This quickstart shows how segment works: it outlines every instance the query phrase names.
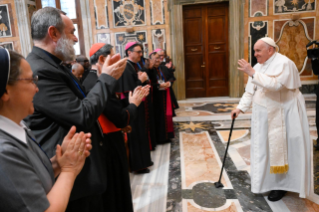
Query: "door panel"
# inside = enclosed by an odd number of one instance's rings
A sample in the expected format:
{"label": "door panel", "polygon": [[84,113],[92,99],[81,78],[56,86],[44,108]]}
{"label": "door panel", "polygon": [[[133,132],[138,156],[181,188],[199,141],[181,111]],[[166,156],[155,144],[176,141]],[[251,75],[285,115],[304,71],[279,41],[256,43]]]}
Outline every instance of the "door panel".
{"label": "door panel", "polygon": [[208,41],[209,43],[214,42],[225,42],[225,18],[223,17],[208,17],[208,22],[207,20],[208,26],[207,25],[208,31]]}
{"label": "door panel", "polygon": [[201,44],[202,42],[202,28],[201,26],[202,20],[201,18],[198,18],[194,19],[189,19],[185,20],[184,25],[184,32],[188,35],[184,38],[187,39],[184,41],[188,44]]}
{"label": "door panel", "polygon": [[229,96],[228,67],[228,3],[218,3],[214,4],[191,5],[183,7],[184,46],[185,54],[186,94],[186,98],[219,96]]}
{"label": "door panel", "polygon": [[194,7],[193,9],[187,8],[183,11],[183,17],[186,18],[202,18],[202,8],[200,7]]}
{"label": "door panel", "polygon": [[207,10],[209,11],[207,12],[209,17],[212,16],[225,16],[226,14],[227,7],[226,9],[225,6],[209,6]]}
{"label": "door panel", "polygon": [[184,28],[185,56],[186,88],[186,96],[196,97],[205,96],[206,94],[206,77],[205,69],[201,68],[204,61],[205,63],[204,45],[204,41],[203,36],[204,32],[204,26],[203,7],[196,7],[185,8],[183,12],[184,21],[183,24]]}

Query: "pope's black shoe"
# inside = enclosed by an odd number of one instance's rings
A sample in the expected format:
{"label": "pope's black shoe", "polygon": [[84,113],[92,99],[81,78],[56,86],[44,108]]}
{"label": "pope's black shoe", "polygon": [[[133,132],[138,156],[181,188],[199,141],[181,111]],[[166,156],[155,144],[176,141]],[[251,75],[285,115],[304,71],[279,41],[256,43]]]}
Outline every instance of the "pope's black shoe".
{"label": "pope's black shoe", "polygon": [[287,191],[281,190],[272,190],[268,196],[268,199],[269,201],[273,201],[274,202],[279,200],[283,198],[282,197],[287,193]]}
{"label": "pope's black shoe", "polygon": [[147,167],[146,169],[142,169],[142,170],[135,171],[136,174],[146,174],[150,172],[150,171]]}

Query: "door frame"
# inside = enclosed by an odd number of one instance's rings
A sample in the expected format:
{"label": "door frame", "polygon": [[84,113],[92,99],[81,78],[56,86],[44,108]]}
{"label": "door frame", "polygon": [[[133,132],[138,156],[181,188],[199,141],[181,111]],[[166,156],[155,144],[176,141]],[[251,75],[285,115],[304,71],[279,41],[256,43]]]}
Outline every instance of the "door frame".
{"label": "door frame", "polygon": [[174,89],[177,95],[177,100],[182,100],[186,98],[185,71],[185,66],[183,30],[183,9],[183,5],[205,4],[223,2],[229,2],[229,73],[229,97],[240,97],[244,92],[244,74],[237,70],[237,61],[244,57],[244,8],[245,0],[196,0],[189,4],[189,0],[170,0],[169,3],[170,12],[171,42],[171,53],[176,69],[175,73],[176,77],[176,83],[174,83]]}

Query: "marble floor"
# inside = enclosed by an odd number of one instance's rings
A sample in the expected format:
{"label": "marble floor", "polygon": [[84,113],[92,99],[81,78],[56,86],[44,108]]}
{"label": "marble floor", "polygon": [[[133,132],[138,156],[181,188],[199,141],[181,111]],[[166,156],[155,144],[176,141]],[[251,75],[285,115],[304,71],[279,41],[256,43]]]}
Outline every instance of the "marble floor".
{"label": "marble floor", "polygon": [[[319,212],[319,152],[312,149],[312,188],[310,196],[305,199],[300,199],[297,194],[288,192],[284,198],[277,202],[268,202],[267,194],[253,194],[250,190],[250,126],[251,110],[241,115],[236,119],[221,181],[223,188],[215,188],[214,183],[218,181],[231,126],[230,111],[237,106],[239,99],[234,99],[226,98],[213,98],[191,99],[179,102],[180,108],[176,111],[177,117],[174,118],[175,136],[171,144],[161,145],[151,154],[154,165],[151,169],[151,173],[143,175],[131,175],[131,180],[134,208],[137,212],[195,212],[213,211],[242,212],[260,212],[264,211],[285,212]],[[311,137],[316,143],[317,134],[315,123],[315,95],[305,95]]]}

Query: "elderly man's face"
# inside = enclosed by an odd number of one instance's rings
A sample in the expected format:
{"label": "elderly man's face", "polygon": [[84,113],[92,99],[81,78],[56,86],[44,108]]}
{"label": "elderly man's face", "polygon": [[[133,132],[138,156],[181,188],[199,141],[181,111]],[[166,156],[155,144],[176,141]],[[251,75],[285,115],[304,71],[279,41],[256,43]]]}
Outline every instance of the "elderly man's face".
{"label": "elderly man's face", "polygon": [[62,32],[61,36],[57,42],[56,46],[55,53],[61,56],[61,58],[62,56],[64,61],[70,60],[74,60],[75,54],[74,45],[77,41],[78,43],[78,38],[74,35],[75,29],[73,25],[73,23],[71,19],[64,15],[61,15],[63,21],[65,26],[64,29],[63,34]]}
{"label": "elderly man's face", "polygon": [[72,72],[77,79],[80,80],[81,80],[82,77],[84,72],[84,69],[82,65],[80,65],[75,68],[77,69],[72,69]]}
{"label": "elderly man's face", "polygon": [[68,39],[73,41],[73,45],[74,44],[78,42],[78,38],[75,36],[74,31],[75,33],[75,28],[71,19],[64,15],[62,15],[62,18],[65,25],[64,32],[67,38]]}
{"label": "elderly man's face", "polygon": [[256,58],[258,63],[262,64],[268,60],[274,53],[273,48],[271,47],[268,48],[268,46],[264,41],[260,40],[255,43],[254,48],[255,53],[254,55]]}
{"label": "elderly man's face", "polygon": [[163,62],[165,56],[164,51],[159,51],[158,53],[160,61],[161,62]]}
{"label": "elderly man's face", "polygon": [[154,54],[152,57],[152,59],[154,63],[154,67],[157,67],[155,68],[159,67],[159,66],[161,62],[160,55],[158,54]]}

